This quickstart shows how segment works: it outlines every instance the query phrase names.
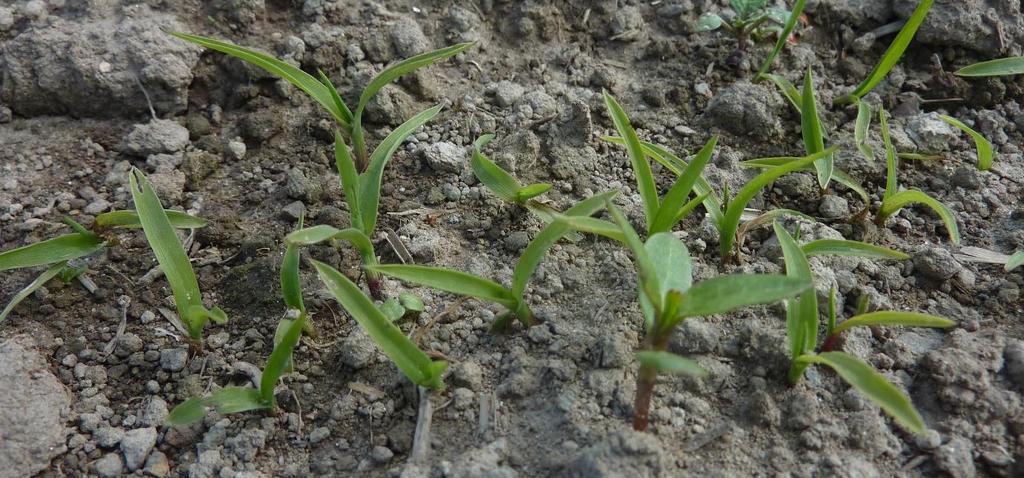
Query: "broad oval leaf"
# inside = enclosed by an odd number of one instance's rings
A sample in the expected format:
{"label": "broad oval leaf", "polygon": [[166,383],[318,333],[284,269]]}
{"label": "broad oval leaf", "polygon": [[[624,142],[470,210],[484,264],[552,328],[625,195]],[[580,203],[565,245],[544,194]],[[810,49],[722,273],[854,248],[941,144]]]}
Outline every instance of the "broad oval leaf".
{"label": "broad oval leaf", "polygon": [[683,317],[694,317],[721,314],[740,308],[753,305],[773,303],[796,295],[812,287],[812,283],[807,279],[771,274],[730,274],[694,283],[684,295],[678,316]]}
{"label": "broad oval leaf", "polygon": [[695,361],[666,351],[660,351],[647,350],[637,352],[636,356],[641,365],[652,368],[662,373],[681,375],[702,376],[707,375],[707,371]]}
{"label": "broad oval leaf", "polygon": [[959,245],[960,241],[960,236],[955,215],[948,207],[925,193],[917,190],[907,190],[895,194],[889,197],[884,199],[878,214],[878,222],[882,223],[890,216],[909,204],[918,203],[923,204],[929,207],[940,216],[946,226],[951,242],[955,245]]}
{"label": "broad oval leaf", "polygon": [[185,426],[196,422],[202,419],[206,412],[203,398],[198,397],[192,397],[174,407],[167,418],[167,422],[173,426]]}
{"label": "broad oval leaf", "polygon": [[[141,222],[136,211],[128,210],[118,210],[97,215],[93,225],[99,229],[118,227],[129,228],[141,228]],[[194,229],[203,227],[207,225],[207,221],[203,219],[183,212],[171,210],[164,210],[173,228],[181,229]]]}
{"label": "broad oval leaf", "polygon": [[18,248],[0,253],[0,271],[13,269],[34,267],[72,260],[90,255],[101,249],[106,245],[103,239],[93,233],[72,233],[31,244]]}
{"label": "broad oval leaf", "polygon": [[703,32],[712,31],[720,28],[724,21],[719,15],[713,12],[706,12],[698,18],[697,24],[694,30],[696,32]]}
{"label": "broad oval leaf", "polygon": [[367,269],[405,281],[443,290],[457,294],[470,296],[498,303],[510,309],[515,309],[518,301],[509,290],[495,282],[456,270],[418,265],[408,265],[393,264],[389,265],[374,265]]}
{"label": "broad oval leaf", "polygon": [[16,294],[7,305],[0,314],[0,323],[4,320],[17,305],[30,295],[43,286],[51,279],[60,274],[67,265],[67,261],[62,261],[52,265],[35,279]]}
{"label": "broad oval leaf", "polygon": [[922,313],[893,311],[876,311],[855,316],[840,323],[834,329],[831,335],[837,335],[853,327],[866,326],[896,326],[919,327],[946,328],[956,326],[955,322],[946,318]]}
{"label": "broad oval leaf", "polygon": [[657,278],[660,293],[663,298],[671,290],[685,292],[692,286],[692,263],[688,249],[682,241],[670,233],[662,232],[651,236],[643,246],[649,257],[658,259],[652,261],[653,273]]}
{"label": "broad oval leaf", "polygon": [[[805,75],[801,100],[801,116],[802,136],[806,154],[811,155],[824,151],[824,136],[823,129],[817,109],[812,80],[811,70],[808,68]],[[822,190],[826,190],[832,177],[834,166],[833,156],[829,154],[814,162],[819,184]]]}
{"label": "broad oval leaf", "polygon": [[848,383],[859,392],[863,394],[878,405],[904,427],[917,434],[923,434],[926,430],[926,425],[908,397],[898,388],[889,382],[880,374],[871,367],[856,357],[842,352],[826,352],[816,355],[806,355],[798,359],[804,362],[825,364],[834,370]]}
{"label": "broad oval leaf", "polygon": [[637,189],[643,202],[645,214],[646,226],[650,228],[660,208],[660,202],[652,171],[637,135],[621,105],[605,90],[603,96],[607,108],[620,137],[624,138],[625,144],[637,182]]}
{"label": "broad oval leaf", "polygon": [[973,64],[960,69],[954,73],[959,76],[970,77],[996,76],[1015,75],[1024,74],[1024,56],[1016,56],[985,61]]}
{"label": "broad oval leaf", "polygon": [[328,265],[317,261],[312,261],[322,281],[338,301],[371,337],[377,345],[396,365],[403,374],[415,383],[428,388],[437,389],[443,388],[442,375],[445,366],[443,362],[432,362],[426,354],[422,351],[396,326],[374,306],[370,300],[354,283],[339,272]]}
{"label": "broad oval leaf", "polygon": [[993,146],[985,137],[959,120],[946,115],[939,115],[940,119],[968,134],[974,141],[977,153],[978,163],[977,167],[981,170],[987,170],[991,167],[994,157]]}
{"label": "broad oval leaf", "polygon": [[803,253],[808,256],[821,255],[828,255],[858,257],[877,259],[893,259],[902,260],[909,259],[910,256],[902,252],[888,248],[859,241],[835,239],[819,239],[807,243],[802,246]]}

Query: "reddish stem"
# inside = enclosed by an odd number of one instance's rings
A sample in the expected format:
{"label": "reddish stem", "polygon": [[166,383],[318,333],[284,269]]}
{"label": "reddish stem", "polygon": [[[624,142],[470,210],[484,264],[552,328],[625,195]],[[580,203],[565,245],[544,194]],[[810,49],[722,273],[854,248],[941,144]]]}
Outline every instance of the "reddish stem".
{"label": "reddish stem", "polygon": [[645,366],[641,366],[637,383],[634,407],[633,428],[637,431],[646,431],[649,421],[649,416],[650,404],[656,382],[657,372],[653,367]]}
{"label": "reddish stem", "polygon": [[822,344],[820,348],[820,352],[828,352],[834,350],[839,344],[840,334],[833,334],[828,337]]}

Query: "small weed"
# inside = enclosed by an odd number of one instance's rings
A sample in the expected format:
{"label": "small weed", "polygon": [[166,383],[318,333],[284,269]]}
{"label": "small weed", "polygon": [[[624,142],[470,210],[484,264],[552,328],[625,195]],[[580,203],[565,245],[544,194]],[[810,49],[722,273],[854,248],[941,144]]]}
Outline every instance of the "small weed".
{"label": "small weed", "polygon": [[[533,199],[551,189],[551,184],[539,183],[523,186],[509,173],[482,154],[481,149],[493,139],[494,135],[488,134],[480,137],[473,143],[474,149],[471,161],[471,166],[476,177],[490,190],[500,198],[510,203],[521,205],[531,210],[540,209],[546,211],[546,207],[536,203]],[[548,217],[543,212],[540,217]]]}
{"label": "small weed", "polygon": [[[813,155],[824,151],[824,132],[818,112],[813,86],[812,70],[808,69],[805,74],[801,99],[801,129],[806,155]],[[819,185],[822,191],[826,190],[832,178],[834,170],[834,159],[831,153],[813,162],[816,172]]]}
{"label": "small weed", "polygon": [[774,60],[783,49],[798,21],[806,4],[806,0],[797,0],[792,10],[789,14],[781,31],[778,36],[775,46],[763,63],[755,77],[756,81],[763,79],[771,67]]}
{"label": "small weed", "polygon": [[974,141],[977,153],[978,162],[977,166],[979,170],[988,170],[991,166],[994,158],[993,147],[991,143],[982,135],[959,120],[946,115],[939,115],[940,119],[968,134]]}
{"label": "small weed", "polygon": [[792,16],[790,12],[780,8],[767,5],[767,0],[730,0],[730,5],[734,13],[730,18],[723,18],[722,14],[714,12],[706,12],[699,17],[694,32],[706,32],[724,28],[735,36],[738,44],[737,51],[741,53],[745,51],[748,38],[758,40],[772,33],[781,34],[785,31],[784,25],[788,24],[787,20]]}
{"label": "small weed", "polygon": [[967,66],[956,71],[955,75],[966,77],[1010,76],[1015,75],[1024,74],[1024,56],[1009,57],[980,62]]}

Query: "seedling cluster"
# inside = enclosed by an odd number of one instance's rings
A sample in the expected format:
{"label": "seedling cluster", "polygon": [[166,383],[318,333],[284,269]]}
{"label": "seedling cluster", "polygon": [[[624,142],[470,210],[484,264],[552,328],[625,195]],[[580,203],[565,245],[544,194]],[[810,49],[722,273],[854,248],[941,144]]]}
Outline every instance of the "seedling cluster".
{"label": "seedling cluster", "polygon": [[[425,310],[422,301],[405,291],[387,298],[381,275],[495,303],[508,310],[492,323],[495,330],[508,330],[516,318],[524,328],[538,323],[525,296],[531,278],[553,244],[581,233],[601,236],[624,246],[633,257],[645,338],[636,355],[638,363],[633,428],[646,430],[658,374],[707,374],[696,361],[667,352],[670,335],[684,320],[722,314],[747,306],[784,302],[791,363],[788,379],[795,386],[809,365],[826,365],[912,432],[922,433],[926,426],[906,394],[858,358],[839,350],[845,330],[862,326],[951,327],[949,319],[911,312],[872,311],[864,301],[855,316],[838,323],[833,290],[820,344],[821,319],[808,256],[844,255],[883,260],[906,260],[904,253],[861,241],[817,240],[803,244],[778,222],[784,215],[811,222],[814,218],[792,209],[771,209],[752,218],[744,215],[751,200],[778,178],[794,172],[813,172],[824,194],[833,180],[855,191],[864,201],[866,215],[871,202],[867,190],[835,164],[836,146],[827,146],[829,133],[823,124],[810,70],[805,73],[801,92],[784,77],[768,72],[800,17],[806,1],[798,0],[792,12],[767,7],[764,0],[732,0],[734,16],[702,15],[700,30],[723,27],[736,33],[742,50],[748,37],[774,31],[780,38],[756,77],[774,82],[800,114],[804,156],[751,159],[742,165],[764,170],[733,194],[726,188],[718,193],[702,175],[719,141],[713,136],[688,162],[659,145],[641,141],[622,106],[606,91],[602,97],[618,135],[603,138],[626,149],[642,203],[644,224],[639,233],[614,203],[618,191],[601,192],[561,212],[535,199],[552,188],[544,183],[524,185],[481,152],[494,137],[486,134],[475,141],[471,166],[480,183],[502,200],[525,208],[547,223],[524,250],[514,269],[511,286],[456,270],[414,264],[380,264],[373,244],[384,168],[403,140],[441,111],[437,105],[410,118],[385,137],[371,153],[367,147],[362,118],[366,105],[384,86],[409,72],[466,51],[472,44],[460,44],[415,56],[382,70],[361,92],[355,110],[349,109],[325,73],[314,76],[276,58],[223,41],[179,33],[177,37],[241,59],[292,83],[324,108],[337,122],[333,154],[352,223],[347,229],[300,223],[285,239],[280,284],[285,307],[258,387],[223,387],[206,396],[187,399],[172,411],[169,422],[179,425],[201,420],[209,407],[223,413],[276,409],[275,391],[281,378],[293,368],[293,353],[303,333],[317,333],[304,302],[300,278],[302,247],[320,243],[352,246],[361,256],[369,297],[347,276],[323,262],[308,260],[322,284],[404,375],[423,390],[443,390],[447,361],[433,359],[396,324]],[[0,270],[48,266],[44,273],[17,294],[0,315],[2,321],[16,305],[55,276],[67,282],[86,271],[86,258],[119,242],[115,230],[141,228],[173,294],[178,316],[197,348],[208,321],[224,323],[228,318],[220,308],[206,306],[186,250],[176,230],[203,227],[206,221],[187,214],[164,209],[151,184],[141,172],[133,168],[128,179],[135,210],[100,214],[90,230],[66,218],[74,232],[0,254]],[[772,224],[784,254],[785,274],[724,274],[694,284],[689,249],[672,231],[701,205],[718,232],[721,262],[738,261],[744,235],[756,227]],[[883,80],[907,47],[933,0],[922,1],[867,79],[837,102],[856,104],[855,144],[859,153],[874,161],[875,152],[868,142],[872,110],[861,98]],[[954,244],[960,241],[956,220],[949,208],[919,190],[900,190],[896,179],[899,160],[911,156],[897,154],[891,142],[885,109],[879,108],[878,116],[886,161],[886,186],[874,220],[880,225],[908,204],[922,203],[940,215]],[[1020,58],[1009,58],[965,67],[957,74],[971,76],[1024,73]],[[978,169],[989,169],[993,160],[992,144],[961,122],[945,115],[941,119],[971,135],[978,149]],[[659,194],[650,161],[654,160],[677,176],[665,193]],[[1005,263],[1008,271],[1024,263],[1024,252],[1018,252]]]}

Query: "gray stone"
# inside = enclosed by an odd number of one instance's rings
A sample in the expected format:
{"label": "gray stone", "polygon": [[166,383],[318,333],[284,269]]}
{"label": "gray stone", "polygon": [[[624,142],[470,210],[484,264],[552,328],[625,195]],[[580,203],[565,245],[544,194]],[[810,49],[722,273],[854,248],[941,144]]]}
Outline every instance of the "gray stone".
{"label": "gray stone", "polygon": [[165,422],[169,414],[167,403],[161,397],[152,397],[147,401],[145,405],[140,408],[137,414],[137,425],[145,427],[161,427]]}
{"label": "gray stone", "polygon": [[167,457],[164,453],[157,450],[152,452],[147,459],[145,464],[144,471],[146,475],[158,478],[162,478],[168,476],[170,473],[170,466]]}
{"label": "gray stone", "polygon": [[677,328],[670,338],[669,349],[674,353],[682,355],[714,353],[719,347],[721,331],[717,325],[711,323],[706,319],[694,318],[683,321]]}
{"label": "gray stone", "polygon": [[947,473],[953,478],[970,478],[976,476],[976,472],[973,457],[973,445],[968,439],[961,437],[954,437],[947,443],[939,447],[934,453],[934,460],[937,468]]}
{"label": "gray stone", "polygon": [[932,247],[914,256],[914,262],[915,270],[919,271],[926,278],[939,281],[945,281],[957,274],[963,267],[952,255],[946,248]]}
{"label": "gray stone", "polygon": [[782,100],[774,90],[763,84],[753,84],[745,80],[741,80],[723,89],[710,100],[705,113],[705,118],[713,125],[738,136],[749,136],[760,139],[776,138],[782,135],[783,131],[779,121],[779,113],[783,106]]}
{"label": "gray stone", "polygon": [[921,114],[909,119],[906,124],[905,131],[910,138],[917,146],[919,150],[931,153],[949,150],[951,144],[955,142],[959,134],[951,126],[939,118],[937,113],[933,113]]}
{"label": "gray stone", "polygon": [[641,34],[645,29],[645,22],[639,8],[631,5],[627,5],[616,9],[610,22],[610,33],[612,38],[624,41],[633,41],[639,39]]}
{"label": "gray stone", "polygon": [[666,471],[668,457],[665,456],[664,448],[656,437],[648,433],[637,432],[632,430],[620,430],[609,435],[591,447],[582,450],[559,475],[569,478],[606,478],[630,476],[638,478],[663,476]]}
{"label": "gray stone", "polygon": [[117,452],[112,452],[103,456],[103,457],[92,464],[93,472],[102,478],[113,478],[123,476],[123,466],[121,457]]}
{"label": "gray stone", "polygon": [[400,17],[391,27],[390,32],[393,46],[400,57],[407,58],[433,49],[431,42],[427,39],[419,25],[416,21],[408,17]]}
{"label": "gray stone", "polygon": [[373,461],[378,464],[385,464],[391,461],[394,455],[394,453],[388,448],[384,446],[375,446],[371,451],[370,456]]}
{"label": "gray stone", "polygon": [[619,333],[603,335],[597,344],[598,364],[604,368],[616,368],[623,367],[629,364],[632,358],[634,345],[625,334]]}
{"label": "gray stone", "polygon": [[[924,45],[955,46],[971,49],[988,55],[993,58],[1002,56],[1002,45],[1011,46],[1024,41],[1024,17],[1021,13],[1021,3],[1017,0],[965,0],[935,2],[916,34],[914,41]],[[917,2],[893,2],[893,8],[898,17],[902,19],[909,18],[916,6]]]}
{"label": "gray stone", "polygon": [[516,103],[525,92],[525,87],[507,80],[503,80],[492,84],[487,87],[487,91],[493,96],[495,105],[502,107],[509,107]]}
{"label": "gray stone", "polygon": [[362,328],[357,326],[352,331],[342,342],[341,349],[341,360],[343,364],[354,369],[360,369],[366,366],[372,362],[376,355],[377,351],[373,341],[369,336]]}
{"label": "gray stone", "polygon": [[301,201],[295,201],[290,203],[282,208],[282,216],[286,219],[294,221],[304,216],[306,209],[305,204]]}
{"label": "gray stone", "polygon": [[129,471],[134,471],[143,466],[150,452],[156,443],[157,433],[155,427],[147,427],[128,431],[122,440],[120,447],[125,459],[125,463]]}
{"label": "gray stone", "polygon": [[176,348],[172,349],[164,349],[160,351],[160,365],[163,370],[172,372],[176,372],[184,369],[188,356],[188,348]]}
{"label": "gray stone", "polygon": [[819,213],[825,218],[834,219],[843,217],[849,214],[849,205],[847,200],[839,196],[832,194],[825,194],[822,198],[819,204]]}
{"label": "gray stone", "polygon": [[65,418],[61,416],[71,404],[67,389],[50,373],[47,361],[31,345],[22,345],[23,337],[13,337],[0,342],[0,381],[0,461],[3,465],[0,473],[4,476],[33,476],[49,467],[50,461],[66,451],[66,437]]}
{"label": "gray stone", "polygon": [[981,188],[983,184],[981,175],[975,166],[962,165],[955,170],[951,179],[954,185],[970,190],[976,190]]}
{"label": "gray stone", "polygon": [[320,442],[326,439],[330,436],[330,429],[326,427],[316,427],[309,435],[308,440],[310,444],[315,444]]}
{"label": "gray stone", "polygon": [[19,114],[26,116],[71,114],[77,116],[110,117],[129,117],[149,113],[147,100],[135,79],[142,83],[158,114],[172,114],[184,110],[187,103],[187,89],[193,78],[191,70],[198,60],[200,48],[167,35],[165,31],[188,31],[172,14],[153,12],[141,4],[124,8],[125,14],[92,15],[56,16],[51,17],[47,24],[28,29],[6,42],[0,64],[0,100]]}
{"label": "gray stone", "polygon": [[1007,375],[1018,387],[1024,388],[1024,341],[1018,340],[1011,340],[1006,346],[1004,350],[1005,367]]}
{"label": "gray stone", "polygon": [[243,159],[247,151],[245,143],[241,141],[236,140],[232,140],[227,143],[226,152],[228,159],[239,160]]}
{"label": "gray stone", "polygon": [[179,203],[183,197],[186,180],[185,174],[179,170],[165,170],[148,175],[148,179],[165,206],[166,207]]}
{"label": "gray stone", "polygon": [[456,173],[461,172],[467,163],[467,151],[462,147],[450,142],[440,142],[432,144],[423,150],[423,156],[429,166],[437,172],[441,172]]}
{"label": "gray stone", "polygon": [[197,462],[188,467],[188,478],[212,478],[216,476],[218,472],[224,465],[222,456],[219,449],[210,449],[200,453]]}
{"label": "gray stone", "polygon": [[99,447],[107,448],[111,448],[119,444],[125,435],[124,429],[107,426],[102,426],[93,433],[93,439]]}
{"label": "gray stone", "polygon": [[189,143],[189,134],[188,129],[174,121],[162,119],[153,119],[147,123],[135,125],[133,129],[125,139],[121,146],[122,152],[140,157],[158,154],[172,154],[183,150]]}
{"label": "gray stone", "polygon": [[452,367],[452,383],[457,386],[462,386],[474,390],[479,390],[483,383],[483,372],[481,368],[477,363],[469,361],[456,362]]}

